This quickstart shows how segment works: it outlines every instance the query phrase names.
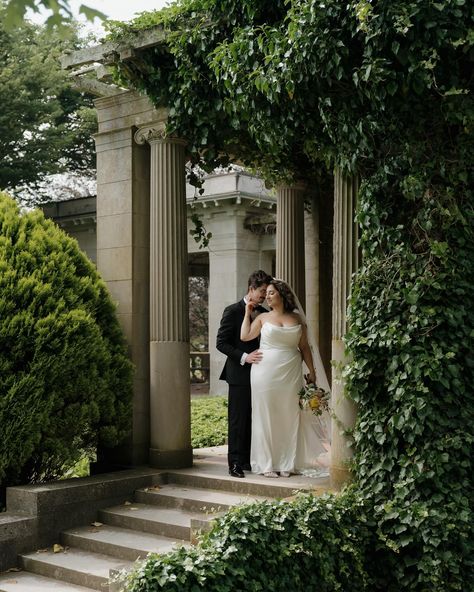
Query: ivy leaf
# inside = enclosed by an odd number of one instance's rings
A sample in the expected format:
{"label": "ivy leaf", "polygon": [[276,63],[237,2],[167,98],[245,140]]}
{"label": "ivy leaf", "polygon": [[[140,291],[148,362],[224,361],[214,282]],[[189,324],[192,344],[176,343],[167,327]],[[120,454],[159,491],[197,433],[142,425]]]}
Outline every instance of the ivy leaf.
{"label": "ivy leaf", "polygon": [[88,6],[82,3],[79,8],[79,14],[83,14],[87,20],[93,22],[96,18],[100,20],[105,20],[108,18],[106,14],[98,10]]}

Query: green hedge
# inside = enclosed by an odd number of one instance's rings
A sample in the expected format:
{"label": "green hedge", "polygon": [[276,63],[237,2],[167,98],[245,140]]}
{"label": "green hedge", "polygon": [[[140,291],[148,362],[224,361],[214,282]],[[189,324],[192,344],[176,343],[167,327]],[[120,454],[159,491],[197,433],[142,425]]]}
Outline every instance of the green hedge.
{"label": "green hedge", "polygon": [[129,431],[132,371],[112,301],[94,266],[79,248],[77,243],[38,211],[21,213],[15,202],[4,194],[0,194],[0,424],[3,430],[0,445],[0,482],[2,486],[54,478],[61,475],[78,460],[83,451],[99,446],[115,446]]}
{"label": "green hedge", "polygon": [[201,397],[192,399],[191,404],[191,442],[193,448],[199,448],[222,445],[226,443],[227,439],[227,397]]}

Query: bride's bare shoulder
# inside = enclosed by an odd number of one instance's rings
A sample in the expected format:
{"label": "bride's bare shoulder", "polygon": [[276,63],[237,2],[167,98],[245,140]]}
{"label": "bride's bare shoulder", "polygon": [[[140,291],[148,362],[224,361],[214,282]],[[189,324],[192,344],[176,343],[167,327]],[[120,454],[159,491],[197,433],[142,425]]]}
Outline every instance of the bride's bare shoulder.
{"label": "bride's bare shoulder", "polygon": [[274,315],[271,310],[270,312],[261,313],[257,318],[261,320],[262,325],[266,323],[267,322],[272,322],[272,318],[274,321]]}
{"label": "bride's bare shoulder", "polygon": [[289,315],[294,322],[298,324],[303,324],[303,320],[298,312],[294,312]]}

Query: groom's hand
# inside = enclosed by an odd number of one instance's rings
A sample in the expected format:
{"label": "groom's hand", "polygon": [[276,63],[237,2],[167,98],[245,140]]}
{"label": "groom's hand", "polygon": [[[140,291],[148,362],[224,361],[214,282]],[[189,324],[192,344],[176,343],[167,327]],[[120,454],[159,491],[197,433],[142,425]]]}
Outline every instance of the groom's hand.
{"label": "groom's hand", "polygon": [[263,355],[261,351],[257,349],[247,355],[245,361],[250,364],[259,363],[262,359]]}

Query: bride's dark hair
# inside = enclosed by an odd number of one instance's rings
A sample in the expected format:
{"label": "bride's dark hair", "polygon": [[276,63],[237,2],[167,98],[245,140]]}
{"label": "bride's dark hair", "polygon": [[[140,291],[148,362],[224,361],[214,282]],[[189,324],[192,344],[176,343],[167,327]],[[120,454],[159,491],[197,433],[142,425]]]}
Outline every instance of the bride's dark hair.
{"label": "bride's dark hair", "polygon": [[272,279],[268,285],[273,285],[282,298],[284,310],[286,312],[293,312],[297,307],[293,294],[290,288],[286,282],[276,279]]}

